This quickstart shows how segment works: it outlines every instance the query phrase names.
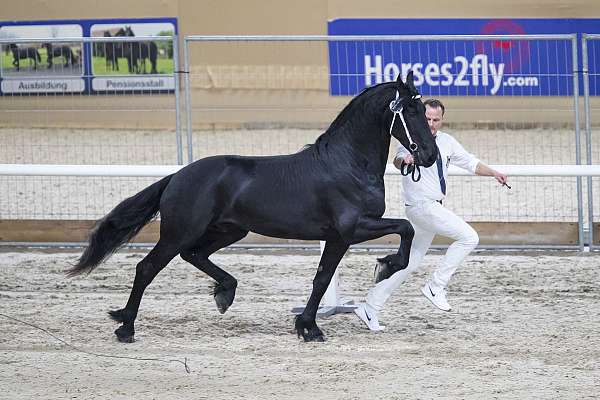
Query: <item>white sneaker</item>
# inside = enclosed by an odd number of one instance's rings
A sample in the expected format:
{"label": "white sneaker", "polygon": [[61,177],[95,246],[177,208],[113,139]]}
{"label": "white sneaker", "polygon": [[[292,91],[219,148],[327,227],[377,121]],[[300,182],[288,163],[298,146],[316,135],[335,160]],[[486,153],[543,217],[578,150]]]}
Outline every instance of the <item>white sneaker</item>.
{"label": "white sneaker", "polygon": [[450,311],[451,307],[447,301],[446,296],[446,289],[444,288],[435,292],[433,290],[428,281],[421,289],[421,291],[425,297],[431,301],[431,303],[441,310],[444,311]]}
{"label": "white sneaker", "polygon": [[363,303],[361,303],[354,309],[354,313],[359,317],[361,321],[363,321],[370,331],[383,331],[385,328],[385,326],[379,324],[378,318],[377,316],[377,312],[367,305]]}

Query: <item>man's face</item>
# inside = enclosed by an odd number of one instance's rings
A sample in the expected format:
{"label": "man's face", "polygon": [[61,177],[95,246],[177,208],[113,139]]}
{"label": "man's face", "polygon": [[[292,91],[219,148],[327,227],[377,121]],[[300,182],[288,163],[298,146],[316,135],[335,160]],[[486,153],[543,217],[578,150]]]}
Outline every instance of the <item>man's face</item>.
{"label": "man's face", "polygon": [[427,119],[429,127],[433,136],[436,137],[438,130],[442,127],[443,116],[442,109],[438,107],[439,108],[434,108],[426,104],[426,110],[425,115]]}

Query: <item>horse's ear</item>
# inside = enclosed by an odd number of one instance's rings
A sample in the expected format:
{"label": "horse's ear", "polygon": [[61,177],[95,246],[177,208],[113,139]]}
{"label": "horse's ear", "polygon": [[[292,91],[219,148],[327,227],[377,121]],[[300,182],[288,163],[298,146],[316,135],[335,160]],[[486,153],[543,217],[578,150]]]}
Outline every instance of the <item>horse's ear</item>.
{"label": "horse's ear", "polygon": [[418,92],[414,84],[414,82],[413,71],[411,70],[408,74],[406,80],[406,85],[411,93],[418,93]]}
{"label": "horse's ear", "polygon": [[410,87],[411,86],[415,87],[414,86],[414,77],[413,70],[410,70],[407,75],[406,80],[406,85]]}
{"label": "horse's ear", "polygon": [[[405,87],[405,85],[402,79],[402,73],[399,72],[396,81],[400,88]],[[412,73],[412,72],[413,71],[409,72]]]}

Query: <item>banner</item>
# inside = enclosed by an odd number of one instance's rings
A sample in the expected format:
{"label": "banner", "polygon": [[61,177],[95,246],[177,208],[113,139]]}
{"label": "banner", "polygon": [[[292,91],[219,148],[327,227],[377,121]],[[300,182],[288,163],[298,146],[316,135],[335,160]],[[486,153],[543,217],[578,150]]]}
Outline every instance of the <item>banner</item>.
{"label": "banner", "polygon": [[[573,96],[573,56],[572,41],[568,39],[550,40],[461,40],[428,40],[426,36],[435,35],[487,35],[600,33],[600,19],[520,19],[502,20],[480,19],[339,19],[328,22],[328,35],[415,35],[424,36],[421,40],[391,41],[387,40],[355,41],[329,41],[330,91],[331,95],[355,95],[368,86],[395,79],[400,72],[404,77],[410,69],[414,71],[415,83],[424,95],[463,96],[500,96],[504,95],[541,96]],[[591,46],[589,58],[590,62],[600,63],[600,46]],[[578,72],[581,92],[581,57],[579,57]],[[594,85],[589,92],[593,95],[600,93],[600,89]],[[600,66],[591,65],[590,70],[600,71]],[[590,80],[596,85],[599,80]]]}
{"label": "banner", "polygon": [[[174,90],[175,82],[174,77],[173,42],[161,40],[110,42],[112,41],[90,42],[75,39],[90,37],[132,37],[172,36],[177,34],[177,20],[173,18],[143,18],[139,19],[110,19],[43,21],[22,21],[0,22],[1,51],[0,56],[0,95],[47,93],[57,94],[80,93],[92,94],[99,93],[124,93],[149,92],[168,93]],[[51,38],[74,38],[73,42],[53,42]],[[38,42],[33,39],[45,39]]]}

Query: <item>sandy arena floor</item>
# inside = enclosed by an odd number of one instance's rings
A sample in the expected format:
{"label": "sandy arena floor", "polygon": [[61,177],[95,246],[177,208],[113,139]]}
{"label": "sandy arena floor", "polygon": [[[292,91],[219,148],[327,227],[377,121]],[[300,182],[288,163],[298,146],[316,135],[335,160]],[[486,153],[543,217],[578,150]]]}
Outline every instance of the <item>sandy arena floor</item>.
{"label": "sandy arena floor", "polygon": [[[220,316],[209,293],[211,280],[177,257],[146,291],[137,324],[136,343],[118,344],[112,332],[118,326],[107,317],[106,311],[124,306],[142,250],[120,252],[90,275],[66,280],[62,272],[77,258],[78,252],[4,251],[0,254],[0,313],[36,324],[82,350],[108,356],[155,358],[163,361],[139,361],[90,355],[66,346],[46,333],[0,316],[0,399],[366,399],[596,399],[600,388],[600,319],[598,314],[600,267],[599,256],[576,253],[544,253],[524,255],[479,253],[471,256],[453,280],[448,298],[455,308],[449,314],[435,310],[419,292],[419,286],[441,257],[438,252],[426,257],[424,268],[398,290],[379,317],[388,328],[384,333],[370,333],[353,314],[340,314],[319,321],[328,339],[325,343],[303,343],[294,335],[291,308],[306,301],[318,258],[317,252],[294,252],[233,250],[215,255],[213,259],[239,279],[237,299],[227,313]],[[342,290],[349,299],[361,300],[370,286],[374,259],[384,253],[351,251],[342,262]],[[191,371],[188,375],[180,362],[186,358]]]}

